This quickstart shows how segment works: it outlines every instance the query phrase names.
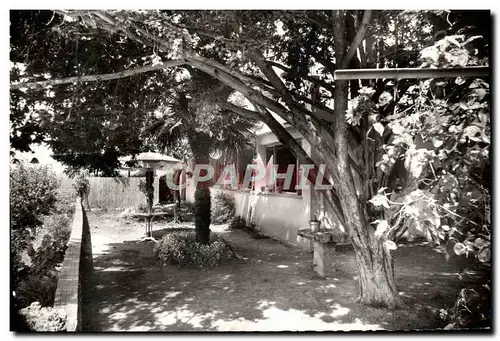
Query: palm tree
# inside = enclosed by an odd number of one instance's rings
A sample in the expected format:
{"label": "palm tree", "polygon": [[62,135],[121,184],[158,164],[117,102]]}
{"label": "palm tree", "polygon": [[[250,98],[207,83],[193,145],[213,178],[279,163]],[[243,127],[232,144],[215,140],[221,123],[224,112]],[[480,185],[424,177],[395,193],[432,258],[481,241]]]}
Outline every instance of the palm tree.
{"label": "palm tree", "polygon": [[[254,130],[257,126],[257,122],[222,109],[216,104],[220,101],[226,101],[232,91],[217,80],[197,72],[193,72],[190,81],[186,82],[167,97],[161,116],[156,118],[146,129],[147,135],[151,136],[162,150],[171,150],[185,142],[189,148],[195,164],[210,164],[210,155],[217,154],[224,163],[232,162],[240,155],[252,155],[254,144]],[[196,242],[208,244],[210,235],[211,203],[210,187],[212,180],[198,181],[195,193],[195,222]],[[199,176],[207,175],[203,173]]]}

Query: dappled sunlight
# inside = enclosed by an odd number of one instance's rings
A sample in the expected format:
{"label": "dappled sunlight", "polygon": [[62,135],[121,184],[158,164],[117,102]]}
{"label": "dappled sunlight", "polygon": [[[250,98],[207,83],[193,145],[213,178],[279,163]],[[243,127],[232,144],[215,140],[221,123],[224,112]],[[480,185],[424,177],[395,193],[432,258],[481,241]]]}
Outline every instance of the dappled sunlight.
{"label": "dappled sunlight", "polygon": [[92,251],[92,252],[94,256],[101,255],[105,255],[110,253],[111,250],[112,252],[111,246],[108,244],[99,244],[94,241],[93,240]]}
{"label": "dappled sunlight", "polygon": [[345,323],[339,320],[332,320],[348,314],[350,309],[336,304],[330,313],[318,313],[312,316],[300,310],[292,309],[285,310],[277,308],[274,302],[268,302],[264,301],[260,303],[259,308],[263,309],[262,313],[263,318],[256,321],[251,321],[241,317],[231,320],[219,319],[211,323],[212,327],[219,331],[326,331],[349,330],[379,330],[384,328],[377,324],[364,324],[361,320],[356,318],[353,323]]}
{"label": "dappled sunlight", "polygon": [[187,309],[187,305],[183,305],[183,306],[176,308],[175,311],[169,311],[163,312],[155,316],[157,323],[166,326],[172,325],[180,322],[182,323],[191,325],[194,328],[203,328],[202,322],[210,319],[220,312],[214,311],[210,313],[202,314],[197,314]]}
{"label": "dappled sunlight", "polygon": [[[116,223],[107,230],[99,223],[100,228],[92,231],[93,235],[101,235],[93,246],[102,253],[94,253],[94,277],[96,282],[90,295],[93,314],[84,330],[99,331],[326,331],[396,329],[403,327],[419,327],[432,326],[431,317],[421,316],[415,309],[393,314],[383,309],[371,308],[354,302],[357,292],[356,272],[357,268],[353,250],[342,250],[337,252],[338,269],[332,277],[318,278],[313,272],[310,251],[287,246],[270,239],[255,239],[242,230],[228,230],[226,238],[241,258],[213,268],[185,268],[172,265],[162,265],[153,253],[154,244],[135,241],[123,241],[120,225]],[[443,267],[437,259],[427,263],[414,261],[416,254],[436,254],[432,249],[419,246],[418,253],[416,248],[398,250],[397,272],[401,297],[415,303],[443,304],[447,288],[461,285],[451,268]],[[164,228],[157,235],[168,233],[172,229]]]}
{"label": "dappled sunlight", "polygon": [[223,233],[230,232],[229,224],[228,223],[225,223],[221,224],[212,224],[210,225],[210,229],[212,232],[219,233]]}
{"label": "dappled sunlight", "polygon": [[97,270],[106,271],[136,271],[136,270],[124,267],[112,267],[104,268],[98,267],[100,268],[96,268]]}

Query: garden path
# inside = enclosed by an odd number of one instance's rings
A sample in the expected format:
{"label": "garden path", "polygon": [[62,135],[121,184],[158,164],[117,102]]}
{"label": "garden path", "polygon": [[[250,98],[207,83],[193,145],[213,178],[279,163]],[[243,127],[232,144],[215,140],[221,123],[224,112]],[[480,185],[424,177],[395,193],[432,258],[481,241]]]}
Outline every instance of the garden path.
{"label": "garden path", "polygon": [[[444,256],[424,245],[402,246],[397,250],[396,269],[398,287],[409,306],[396,311],[365,306],[355,302],[357,286],[354,252],[346,249],[338,254],[339,270],[334,277],[322,279],[315,276],[311,264],[311,253],[307,250],[288,246],[271,239],[257,239],[240,230],[228,230],[226,225],[214,225],[211,230],[223,234],[243,259],[234,260],[215,268],[192,269],[161,265],[153,254],[154,242],[138,242],[144,233],[144,223],[122,219],[117,212],[88,212],[92,236],[94,269],[93,278],[93,292],[86,295],[91,298],[85,303],[84,330],[91,331],[280,331],[404,329],[424,329],[442,327],[436,316],[437,310],[453,303],[464,281],[477,281],[480,274],[471,274],[461,282],[455,274],[454,266],[444,263]],[[153,224],[155,238],[171,232],[173,225],[164,221]]]}

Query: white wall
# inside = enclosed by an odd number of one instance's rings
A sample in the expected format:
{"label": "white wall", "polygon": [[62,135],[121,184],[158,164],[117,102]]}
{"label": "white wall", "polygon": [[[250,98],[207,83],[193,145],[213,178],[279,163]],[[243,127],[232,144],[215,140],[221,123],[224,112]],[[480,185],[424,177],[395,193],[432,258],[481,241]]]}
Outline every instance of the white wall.
{"label": "white wall", "polygon": [[[297,235],[298,229],[305,229],[309,227],[309,219],[310,205],[309,201],[299,195],[287,194],[269,194],[255,193],[232,190],[224,190],[223,192],[231,196],[235,199],[236,209],[236,216],[242,217],[247,221],[253,222],[263,234],[287,243],[307,248],[310,248],[310,241]],[[221,189],[212,189],[212,195],[215,195]]]}
{"label": "white wall", "polygon": [[[310,241],[296,235],[299,229],[309,228],[309,222],[315,214],[324,228],[344,230],[333,212],[329,210],[321,193],[311,189],[315,186],[308,181],[306,188],[302,190],[302,195],[272,193],[268,194],[233,190],[224,190],[224,192],[234,197],[236,205],[236,215],[255,224],[262,233],[287,243],[310,248]],[[256,153],[258,162],[266,165],[266,148],[280,143],[277,138],[271,131],[265,131],[257,135]],[[317,160],[313,149],[300,133],[290,126],[287,131],[296,139],[301,141],[302,148],[312,159]],[[191,179],[187,179],[186,200],[193,203],[195,189]],[[212,189],[212,197],[221,189]]]}

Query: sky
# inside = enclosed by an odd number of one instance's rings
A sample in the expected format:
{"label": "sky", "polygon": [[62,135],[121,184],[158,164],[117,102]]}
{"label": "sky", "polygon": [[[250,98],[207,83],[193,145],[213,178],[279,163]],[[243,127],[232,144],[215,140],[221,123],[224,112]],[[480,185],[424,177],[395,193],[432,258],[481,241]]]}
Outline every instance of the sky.
{"label": "sky", "polygon": [[27,152],[23,153],[16,152],[16,157],[21,159],[29,163],[33,157],[36,157],[41,165],[46,165],[51,167],[53,171],[57,174],[62,174],[65,168],[61,163],[55,160],[51,156],[52,150],[45,145],[33,144],[30,146],[34,153]]}

